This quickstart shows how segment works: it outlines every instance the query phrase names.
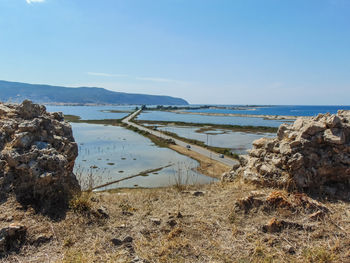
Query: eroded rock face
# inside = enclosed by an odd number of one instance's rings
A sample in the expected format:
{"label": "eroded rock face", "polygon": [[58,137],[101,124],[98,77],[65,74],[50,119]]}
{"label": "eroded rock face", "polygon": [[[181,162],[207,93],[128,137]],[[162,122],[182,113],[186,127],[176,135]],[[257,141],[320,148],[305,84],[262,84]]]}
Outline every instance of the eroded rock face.
{"label": "eroded rock face", "polygon": [[350,111],[341,110],[336,115],[324,114],[320,114],[316,117],[300,117],[292,125],[282,124],[279,128],[276,138],[262,138],[253,142],[253,146],[248,155],[240,156],[240,167],[222,177],[223,181],[230,181],[239,176],[246,180],[265,185],[283,187],[295,187],[301,190],[326,193],[332,196],[350,200]]}
{"label": "eroded rock face", "polygon": [[48,213],[58,213],[67,206],[68,201],[75,192],[81,190],[73,172],[74,163],[78,153],[78,148],[73,138],[71,126],[65,122],[61,113],[48,113],[44,106],[38,105],[29,101],[25,101],[20,105],[12,105],[0,103],[0,199],[5,197],[12,192],[23,205],[31,205],[41,212]]}

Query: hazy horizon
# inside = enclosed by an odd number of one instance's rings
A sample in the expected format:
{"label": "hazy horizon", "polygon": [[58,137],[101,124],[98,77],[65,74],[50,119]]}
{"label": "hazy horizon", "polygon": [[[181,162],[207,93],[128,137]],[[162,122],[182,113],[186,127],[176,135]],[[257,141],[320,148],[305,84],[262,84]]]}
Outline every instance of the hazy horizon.
{"label": "hazy horizon", "polygon": [[[204,105],[213,106],[217,105],[222,106],[245,106],[252,107],[256,106],[260,107],[279,106],[345,106],[349,108],[350,104],[235,104],[205,103],[192,103],[185,98],[181,97],[177,97],[186,100],[189,104],[190,105],[194,106],[198,105],[199,106]],[[95,87],[81,86],[73,87],[63,86],[66,88],[102,88],[104,89],[103,87]],[[29,83],[27,84],[50,86],[54,86],[56,85],[52,85],[43,83]],[[149,94],[141,93],[129,93],[132,94],[148,95]],[[49,102],[52,103],[56,103],[60,104],[64,102]],[[125,104],[127,105],[140,105],[138,104]],[[115,103],[115,105],[125,105],[121,104]],[[114,91],[110,89],[106,89],[107,90]],[[158,94],[151,94],[154,95],[160,95]],[[0,80],[1,81],[7,81],[5,80]],[[17,82],[15,81],[9,81],[12,82]],[[176,106],[180,106],[178,105],[173,105]],[[68,103],[66,104],[70,104],[72,103]],[[101,103],[97,103],[95,104],[99,104]],[[109,103],[105,103],[106,105]]]}
{"label": "hazy horizon", "polygon": [[170,96],[183,98],[191,104],[280,105],[349,105],[350,97],[349,71],[350,67],[350,15],[350,0],[297,0],[293,1],[259,0],[218,1],[182,0],[129,1],[113,0],[96,1],[56,0],[0,0],[0,59],[0,79],[8,81],[76,87],[98,87],[120,92]]}

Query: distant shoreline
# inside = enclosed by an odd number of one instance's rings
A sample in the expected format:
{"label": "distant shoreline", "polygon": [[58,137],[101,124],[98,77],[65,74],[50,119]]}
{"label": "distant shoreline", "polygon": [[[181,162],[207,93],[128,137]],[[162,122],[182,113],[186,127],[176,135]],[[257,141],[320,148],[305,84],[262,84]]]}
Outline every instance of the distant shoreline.
{"label": "distant shoreline", "polygon": [[174,110],[169,112],[173,112],[177,114],[191,114],[195,115],[214,116],[219,116],[238,117],[248,117],[263,118],[269,120],[284,120],[293,121],[297,119],[299,117],[297,116],[276,115],[266,115],[248,114],[228,113],[212,113],[196,112],[192,112],[178,111]]}
{"label": "distant shoreline", "polygon": [[40,103],[47,106],[138,106],[141,104],[117,104],[99,103],[66,103],[54,102],[51,102],[47,103]]}

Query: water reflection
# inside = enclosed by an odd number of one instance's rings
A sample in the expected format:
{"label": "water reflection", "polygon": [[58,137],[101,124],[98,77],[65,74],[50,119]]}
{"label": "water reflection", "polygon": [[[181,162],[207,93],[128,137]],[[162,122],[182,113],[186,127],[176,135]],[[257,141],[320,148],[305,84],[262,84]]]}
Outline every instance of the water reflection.
{"label": "water reflection", "polygon": [[253,126],[278,127],[286,121],[278,120],[267,120],[262,118],[254,117],[245,117],[223,116],[209,116],[203,115],[185,114],[181,114],[172,112],[158,111],[145,111],[140,114],[137,119],[140,120],[165,121],[169,121],[191,123],[202,123],[221,124],[230,125]]}
{"label": "water reflection", "polygon": [[196,161],[171,150],[167,148],[161,148],[157,147],[148,139],[140,135],[121,127],[97,125],[78,123],[73,123],[72,126],[75,139],[79,146],[79,155],[76,161],[75,172],[86,175],[91,173],[98,179],[96,184],[102,184],[132,175],[137,174],[145,170],[152,169],[172,164],[172,166],[151,174],[145,177],[141,176],[109,186],[108,188],[123,187],[157,187],[173,185],[180,175],[184,182],[189,184],[198,183],[206,183],[216,180],[200,174],[194,170],[199,165]]}
{"label": "water reflection", "polygon": [[231,130],[223,129],[210,130],[200,133],[197,131],[201,128],[197,127],[179,126],[169,125],[167,126],[159,126],[158,129],[161,130],[175,133],[182,137],[198,140],[203,142],[208,145],[218,147],[231,148],[234,153],[241,154],[246,154],[248,149],[252,149],[252,143],[253,141],[262,137],[274,137],[277,135],[273,133],[256,133],[240,132],[236,132]]}
{"label": "water reflection", "polygon": [[[73,115],[80,116],[84,120],[92,120],[113,119],[120,119],[126,116],[136,108],[132,105],[124,106],[52,106],[50,105],[46,107],[49,112],[62,112],[66,115]],[[114,110],[116,112],[110,112]]]}

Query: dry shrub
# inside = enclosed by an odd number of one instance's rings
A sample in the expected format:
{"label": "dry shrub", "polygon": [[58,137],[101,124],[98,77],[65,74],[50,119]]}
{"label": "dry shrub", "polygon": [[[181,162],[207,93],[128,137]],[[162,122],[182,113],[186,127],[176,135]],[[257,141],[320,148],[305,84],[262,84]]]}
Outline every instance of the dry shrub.
{"label": "dry shrub", "polygon": [[68,249],[64,254],[64,259],[63,257],[62,263],[79,263],[88,262],[88,257],[82,251],[78,251],[74,249]]}
{"label": "dry shrub", "polygon": [[331,263],[336,261],[337,259],[336,255],[329,249],[328,248],[320,247],[315,247],[317,248],[313,248],[305,250],[303,254],[304,258],[305,258],[306,262],[311,263]]}
{"label": "dry shrub", "polygon": [[[191,182],[190,179],[191,174],[190,169],[189,167],[186,167],[183,163],[182,166],[179,163],[175,172],[174,170],[174,175],[173,188],[180,192],[186,190],[188,184],[192,183],[193,185],[194,183],[195,182]],[[185,167],[182,167],[183,165]]]}
{"label": "dry shrub", "polygon": [[293,208],[293,204],[289,201],[286,193],[282,191],[274,191],[270,193],[266,200],[267,203],[274,208],[279,208],[291,210]]}
{"label": "dry shrub", "polygon": [[175,227],[177,228],[172,229],[169,233],[167,237],[169,240],[175,238],[175,237],[179,237],[181,235],[182,231],[183,230],[179,227]]}
{"label": "dry shrub", "polygon": [[302,230],[306,229],[309,230],[308,228],[303,226],[303,225],[293,222],[286,221],[284,220],[280,220],[276,218],[272,218],[267,224],[263,226],[262,231],[263,229],[263,232],[273,233],[280,232],[285,229],[289,229]]}
{"label": "dry shrub", "polygon": [[274,262],[273,257],[270,253],[266,248],[266,247],[259,242],[257,242],[256,246],[255,246],[253,254],[250,262],[256,262],[267,263]]}
{"label": "dry shrub", "polygon": [[236,211],[237,210],[244,210],[245,214],[246,213],[253,208],[257,208],[263,205],[264,201],[260,199],[256,198],[252,195],[249,196],[244,198],[239,199],[235,204]]}
{"label": "dry shrub", "polygon": [[328,212],[329,210],[328,208],[319,202],[309,197],[305,194],[304,193],[300,193],[298,194],[294,194],[293,196],[295,205],[302,208],[307,212],[311,213],[319,211]]}
{"label": "dry shrub", "polygon": [[86,213],[90,211],[91,211],[92,207],[91,196],[92,196],[92,192],[90,191],[85,191],[87,192],[82,192],[76,195],[70,202],[70,208],[74,211],[80,213]]}

